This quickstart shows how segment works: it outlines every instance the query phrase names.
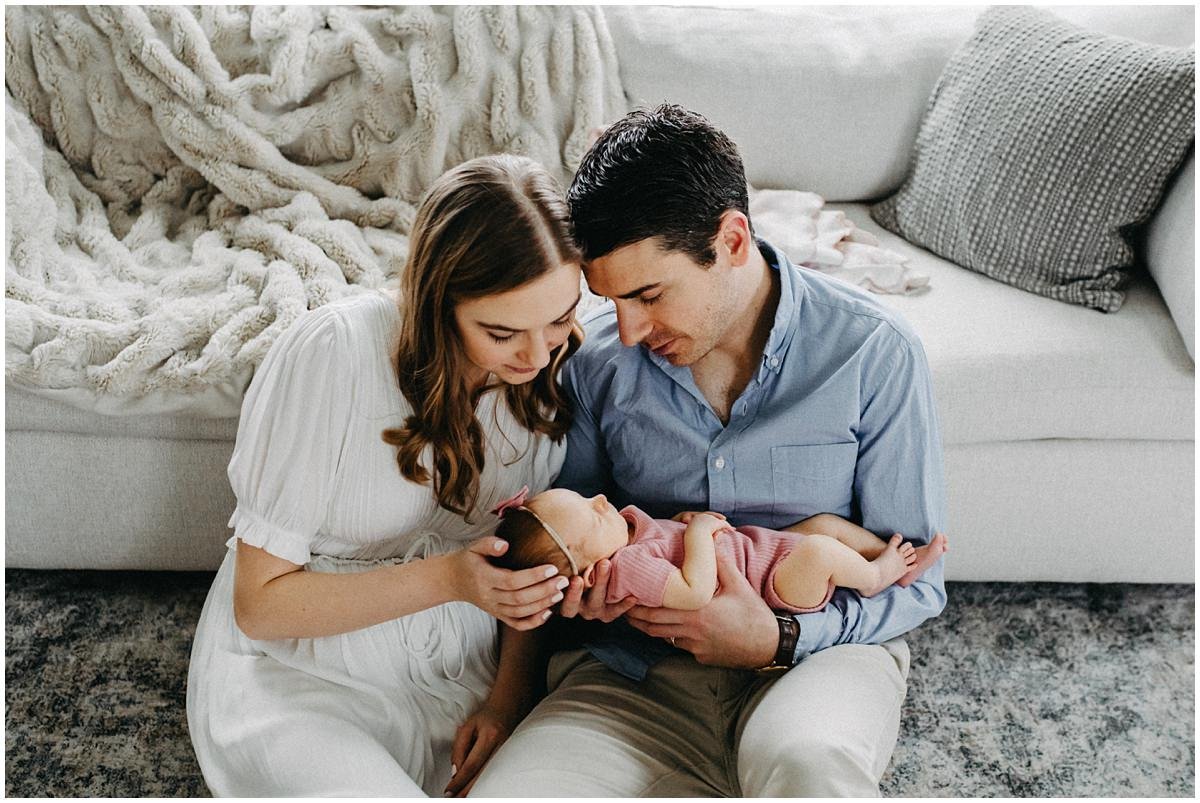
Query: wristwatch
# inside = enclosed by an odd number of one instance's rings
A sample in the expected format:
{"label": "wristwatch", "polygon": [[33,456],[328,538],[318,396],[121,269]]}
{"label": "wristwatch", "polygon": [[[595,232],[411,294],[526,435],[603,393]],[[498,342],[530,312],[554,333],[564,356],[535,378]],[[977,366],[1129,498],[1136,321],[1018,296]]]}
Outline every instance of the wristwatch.
{"label": "wristwatch", "polygon": [[793,616],[775,614],[779,630],[779,638],[777,650],[770,664],[760,668],[756,671],[765,673],[785,671],[793,666],[795,649],[800,635],[800,624]]}

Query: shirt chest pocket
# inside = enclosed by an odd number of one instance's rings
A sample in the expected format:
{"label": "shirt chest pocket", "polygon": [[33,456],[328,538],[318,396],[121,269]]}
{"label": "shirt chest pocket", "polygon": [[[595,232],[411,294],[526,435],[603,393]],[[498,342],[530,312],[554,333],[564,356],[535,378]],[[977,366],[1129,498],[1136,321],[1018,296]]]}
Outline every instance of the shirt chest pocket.
{"label": "shirt chest pocket", "polygon": [[776,520],[787,519],[789,524],[822,512],[833,513],[844,517],[849,514],[853,491],[853,481],[858,455],[858,442],[809,445],[779,446],[771,447],[771,459],[773,486],[773,514]]}

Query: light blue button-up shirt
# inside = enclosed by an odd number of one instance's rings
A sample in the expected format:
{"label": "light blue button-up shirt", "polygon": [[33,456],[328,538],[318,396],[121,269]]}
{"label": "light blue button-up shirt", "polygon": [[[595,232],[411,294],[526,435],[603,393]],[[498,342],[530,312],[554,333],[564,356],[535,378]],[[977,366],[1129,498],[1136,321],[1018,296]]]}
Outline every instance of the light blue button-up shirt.
{"label": "light blue button-up shirt", "polygon": [[[821,512],[840,515],[885,538],[896,532],[922,544],[944,527],[945,496],[941,444],[929,369],[921,342],[906,321],[856,287],[790,263],[783,254],[759,239],[760,252],[780,276],[780,295],[773,326],[757,372],[733,405],[727,425],[722,423],[694,382],[690,367],[677,367],[642,346],[624,347],[619,340],[615,308],[609,303],[585,317],[586,343],[564,368],[563,379],[577,410],[558,484],[588,495],[604,492],[617,507],[633,503],[656,518],[668,518],[682,510],[712,510],[724,513],[734,525],[757,525],[780,529]],[[893,586],[870,599],[840,588],[823,611],[796,616],[802,630],[794,659],[841,643],[879,643],[901,635],[943,610],[946,601],[941,560],[907,588]],[[620,622],[588,648],[613,669],[636,679],[673,648]]]}

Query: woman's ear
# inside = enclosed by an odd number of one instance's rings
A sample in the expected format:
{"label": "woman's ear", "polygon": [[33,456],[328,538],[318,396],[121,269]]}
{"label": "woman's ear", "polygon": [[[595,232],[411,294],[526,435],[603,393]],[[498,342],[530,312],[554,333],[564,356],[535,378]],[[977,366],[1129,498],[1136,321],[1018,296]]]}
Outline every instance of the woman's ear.
{"label": "woman's ear", "polygon": [[585,588],[590,588],[594,585],[595,579],[595,564],[593,563],[584,569],[582,575]]}

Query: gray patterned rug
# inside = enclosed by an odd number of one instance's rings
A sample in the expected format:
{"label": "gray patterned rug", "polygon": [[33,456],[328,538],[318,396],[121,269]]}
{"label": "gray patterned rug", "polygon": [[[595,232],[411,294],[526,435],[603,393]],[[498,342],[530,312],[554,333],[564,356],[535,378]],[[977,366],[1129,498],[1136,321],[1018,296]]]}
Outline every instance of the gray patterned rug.
{"label": "gray patterned rug", "polygon": [[[1195,790],[1194,585],[951,584],[948,610],[910,636],[913,666],[899,743],[882,788],[888,796],[1192,796]],[[65,572],[6,570],[5,794],[9,796],[201,796],[207,794],[189,745],[184,709],[186,672],[191,635],[212,575],[203,573]]]}

